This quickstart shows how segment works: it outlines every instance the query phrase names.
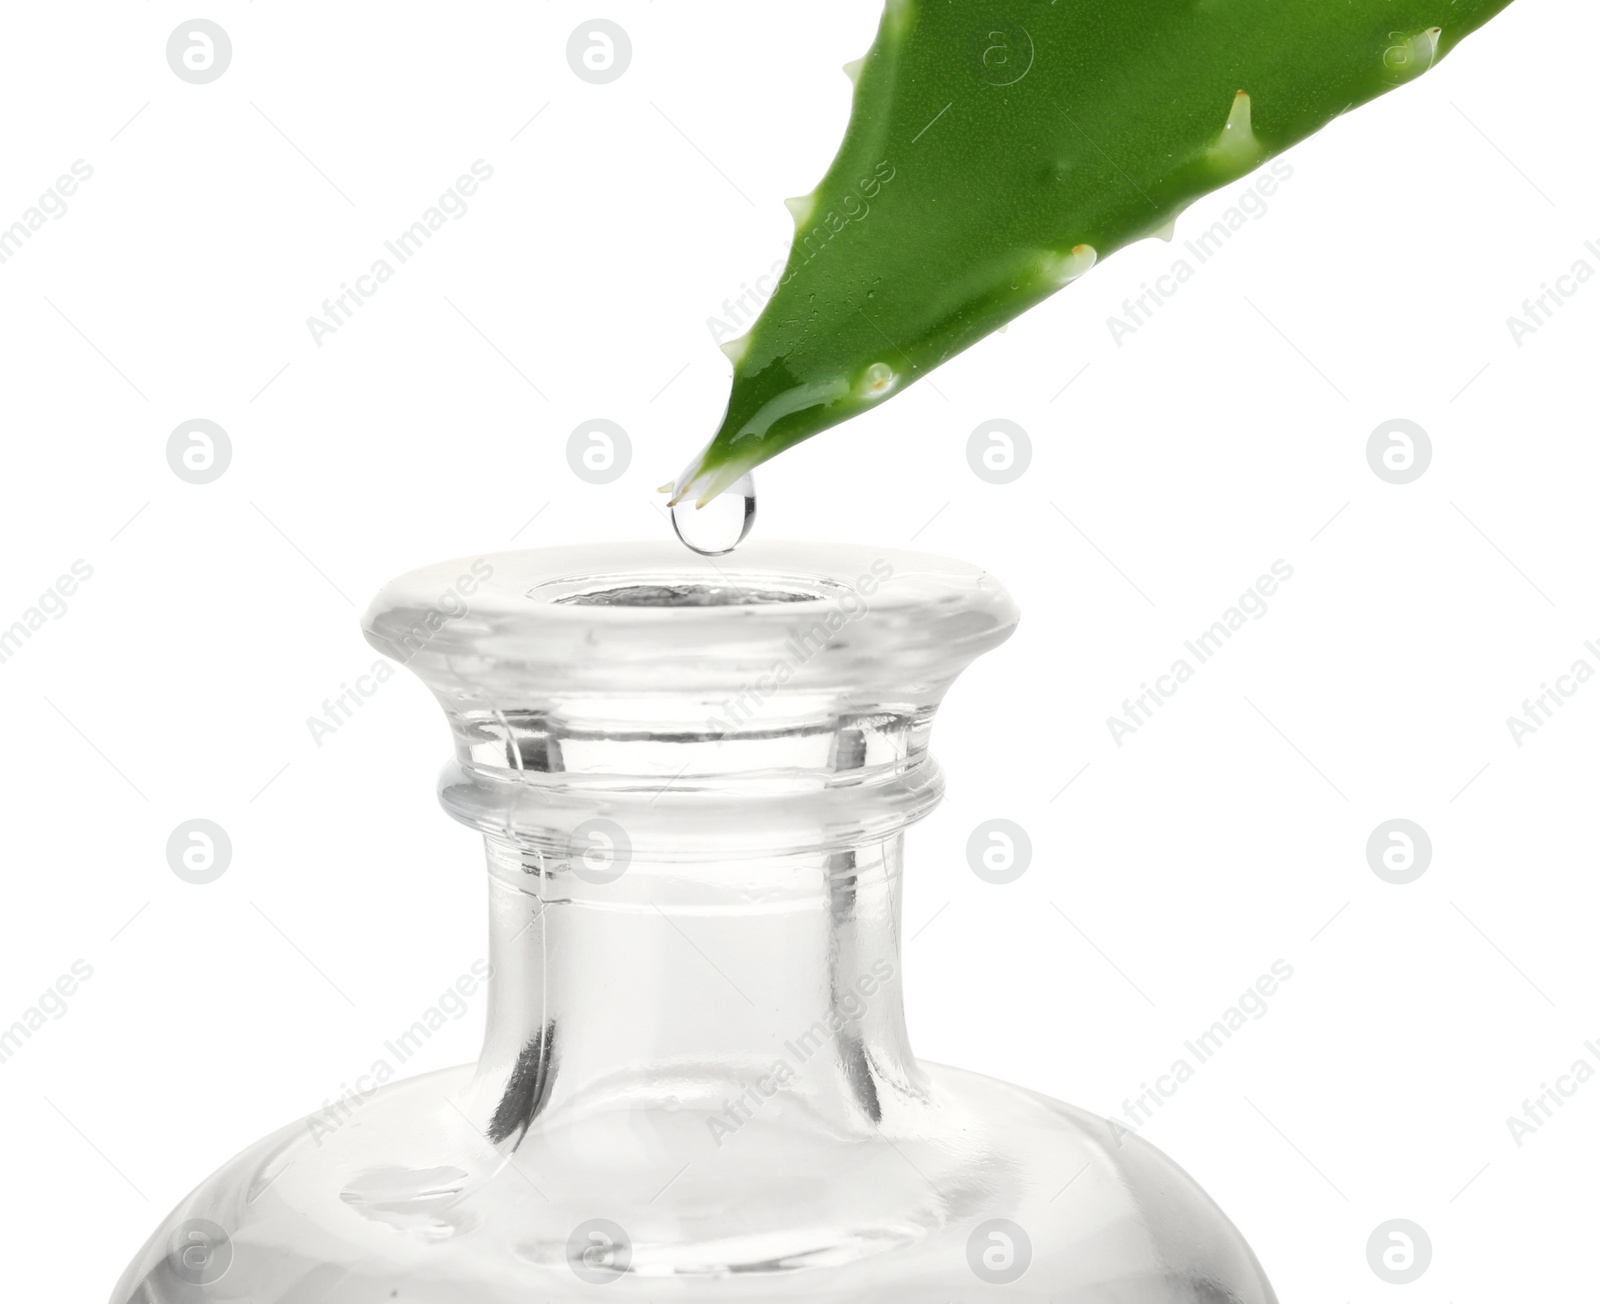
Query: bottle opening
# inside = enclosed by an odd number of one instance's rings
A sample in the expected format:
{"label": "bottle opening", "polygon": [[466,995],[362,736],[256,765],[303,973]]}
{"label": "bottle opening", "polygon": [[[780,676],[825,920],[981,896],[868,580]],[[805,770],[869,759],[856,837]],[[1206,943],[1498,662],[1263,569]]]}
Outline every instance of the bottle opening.
{"label": "bottle opening", "polygon": [[558,597],[555,602],[563,605],[654,608],[673,607],[717,607],[804,602],[817,600],[822,594],[762,587],[749,587],[730,582],[722,584],[694,583],[637,583],[610,587]]}

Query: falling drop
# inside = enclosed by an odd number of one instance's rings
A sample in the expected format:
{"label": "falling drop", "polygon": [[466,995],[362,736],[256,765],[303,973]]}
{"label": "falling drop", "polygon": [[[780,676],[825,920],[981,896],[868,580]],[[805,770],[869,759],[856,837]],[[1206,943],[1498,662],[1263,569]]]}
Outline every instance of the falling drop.
{"label": "falling drop", "polygon": [[749,533],[756,515],[756,499],[752,476],[747,473],[703,507],[697,507],[687,495],[670,508],[672,523],[678,538],[693,551],[706,556],[718,556],[731,552]]}

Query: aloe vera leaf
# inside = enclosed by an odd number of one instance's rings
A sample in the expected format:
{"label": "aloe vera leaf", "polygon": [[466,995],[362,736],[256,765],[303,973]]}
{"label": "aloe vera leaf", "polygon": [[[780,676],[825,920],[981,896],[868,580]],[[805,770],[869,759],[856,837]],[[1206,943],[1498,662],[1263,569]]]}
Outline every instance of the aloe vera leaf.
{"label": "aloe vera leaf", "polygon": [[1133,240],[1169,233],[1177,216],[1197,198],[1240,177],[1348,110],[1422,74],[1508,0],[1012,0],[889,0],[869,54],[845,70],[856,80],[852,112],[841,148],[812,193],[788,202],[797,225],[780,285],[747,335],[723,345],[735,365],[728,407],[719,430],[675,484],[675,498],[707,502],[754,466],[904,389]]}

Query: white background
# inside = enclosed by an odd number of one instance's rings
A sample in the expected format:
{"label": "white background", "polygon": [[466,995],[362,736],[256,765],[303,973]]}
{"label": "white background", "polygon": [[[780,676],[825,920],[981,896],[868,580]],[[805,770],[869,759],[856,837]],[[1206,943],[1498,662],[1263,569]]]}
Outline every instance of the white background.
{"label": "white background", "polygon": [[[913,837],[906,921],[910,1027],[919,1050],[1113,1115],[1277,959],[1295,976],[1144,1130],[1197,1177],[1245,1231],[1284,1300],[1494,1301],[1591,1293],[1600,1080],[1517,1147],[1505,1121],[1599,1039],[1593,794],[1597,682],[1518,748],[1504,722],[1597,639],[1594,372],[1599,282],[1518,348],[1505,321],[1600,238],[1592,143],[1600,15],[1573,0],[1522,0],[1425,76],[1291,151],[1292,180],[1148,325],[1116,346],[1106,319],[1247,188],[1238,182],[1179,221],[1178,244],[1142,243],[895,400],[759,472],[762,535],[913,545],[989,565],[1023,604],[1021,631],[956,686],[935,735],[953,796]],[[232,36],[232,65],[208,86],[180,81],[163,52],[186,7],[155,3],[11,7],[0,61],[0,226],[18,219],[79,158],[94,175],[0,270],[5,449],[0,491],[0,626],[17,618],[78,558],[94,576],[1,670],[5,863],[0,925],[0,1026],[82,959],[95,975],[0,1071],[0,1216],[13,1239],[8,1296],[97,1300],[180,1195],[244,1144],[325,1102],[483,952],[481,853],[431,797],[448,744],[437,707],[403,675],[318,748],[305,721],[372,661],[355,617],[380,582],[421,562],[503,548],[664,534],[655,486],[676,473],[716,424],[729,375],[706,320],[785,250],[791,227],[781,201],[822,174],[849,112],[842,65],[870,43],[876,3],[548,3],[451,8],[218,2],[203,12]],[[305,320],[480,158],[495,170],[469,207],[319,348]],[[1141,730],[1116,747],[1105,721],[1280,557],[1294,579]],[[169,831],[194,816],[223,824],[235,845],[229,872],[208,887],[178,881],[163,854]],[[996,816],[1030,831],[1034,863],[1015,885],[987,886],[965,864],[967,833]],[[599,415],[631,433],[634,463],[609,487],[579,482],[563,455],[570,430]],[[565,62],[568,33],[598,12],[627,28],[633,63],[610,85],[585,84]],[[1366,863],[1367,835],[1393,816],[1418,821],[1434,842],[1429,871],[1407,887],[1383,882]],[[1366,1265],[1368,1233],[1392,1217],[1425,1227],[1435,1258],[1415,1285],[1385,1285]],[[966,463],[968,434],[998,416],[1031,433],[1033,464],[1013,485],[983,484]],[[234,460],[212,485],[182,483],[164,458],[170,431],[199,416],[227,430]],[[1434,458],[1420,480],[1395,487],[1368,468],[1368,434],[1398,416],[1429,431]],[[415,1062],[426,1069],[473,1057],[482,999]]]}

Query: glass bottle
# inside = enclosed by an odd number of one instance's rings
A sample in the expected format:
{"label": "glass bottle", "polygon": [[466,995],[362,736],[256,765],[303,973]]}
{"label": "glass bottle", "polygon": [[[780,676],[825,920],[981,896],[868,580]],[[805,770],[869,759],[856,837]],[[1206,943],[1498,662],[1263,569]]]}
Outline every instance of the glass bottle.
{"label": "glass bottle", "polygon": [[900,897],[904,829],[938,803],[944,785],[927,745],[935,710],[958,672],[1013,631],[1017,610],[999,583],[972,566],[917,554],[832,545],[757,545],[714,559],[663,542],[513,553],[429,566],[386,585],[363,620],[368,641],[418,674],[445,707],[456,745],[439,787],[446,811],[484,833],[490,902],[489,1023],[479,1063],[387,1084],[334,1119],[320,1114],[263,1139],[213,1175],[175,1209],[128,1268],[111,1304],[240,1301],[262,1304],[524,1304],[530,1301],[857,1301],[890,1304],[990,1297],[1061,1304],[1272,1304],[1275,1298],[1247,1244],[1193,1181],[1150,1145],[1096,1116],[973,1073],[917,1062],[908,1045],[901,1006]]}

